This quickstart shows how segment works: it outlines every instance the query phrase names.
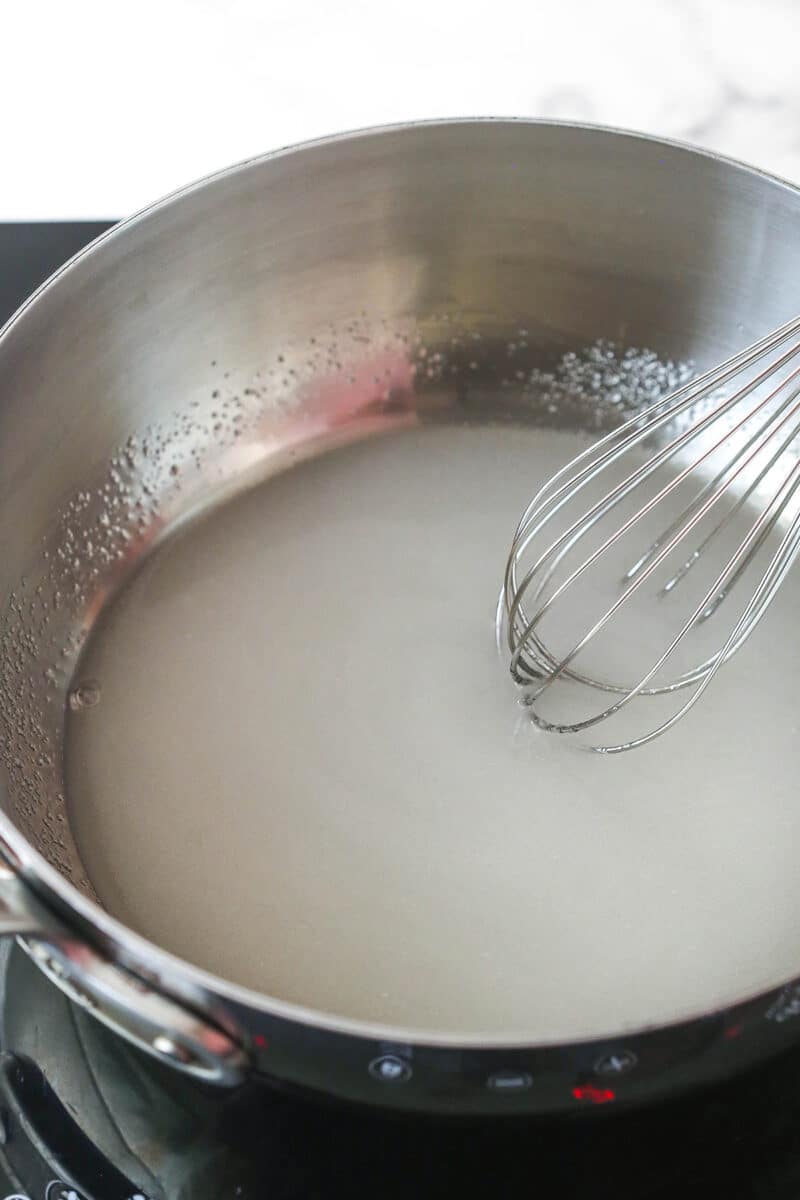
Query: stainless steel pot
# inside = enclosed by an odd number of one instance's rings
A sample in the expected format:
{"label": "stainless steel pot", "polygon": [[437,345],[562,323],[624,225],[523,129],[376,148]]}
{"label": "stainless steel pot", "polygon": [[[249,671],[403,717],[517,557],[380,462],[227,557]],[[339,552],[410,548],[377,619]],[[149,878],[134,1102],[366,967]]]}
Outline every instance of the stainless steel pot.
{"label": "stainless steel pot", "polygon": [[[23,936],[23,944],[53,981],[123,1036],[199,1079],[232,1086],[249,1073],[351,1099],[405,1108],[463,1112],[556,1111],[587,1103],[644,1099],[730,1070],[792,1040],[800,1001],[800,982],[777,978],[767,994],[743,997],[721,1012],[694,1014],[673,1025],[569,1046],[489,1044],[348,1022],[257,995],[177,960],[112,919],[95,901],[71,835],[61,779],[60,741],[72,667],[98,608],[164,526],[213,495],[235,488],[291,445],[306,449],[327,436],[354,437],[402,422],[411,402],[420,411],[494,404],[504,349],[524,325],[527,362],[546,364],[564,350],[604,336],[705,364],[789,317],[798,305],[800,192],[751,169],[671,144],[601,129],[508,121],[468,121],[399,127],[326,140],[242,164],[185,190],[115,228],[53,277],[9,322],[0,339],[0,582],[8,600],[0,635],[3,790],[0,931]],[[219,368],[244,381],[285,357],[280,403],[260,406],[238,442],[201,446],[184,418],[189,406],[213,417],[213,377]],[[325,384],[338,356],[366,368],[385,329],[402,330],[390,375],[352,402]],[[456,326],[483,339],[479,364],[451,355],[447,374],[430,366]],[[170,457],[192,454],[202,463],[192,492],[170,492]],[[143,469],[134,449],[146,438],[171,452]],[[138,524],[123,530],[121,513],[138,487]],[[407,368],[422,346],[429,366],[413,375]],[[316,345],[310,364],[299,364],[296,346]],[[116,505],[114,520],[98,527],[104,504]]]}

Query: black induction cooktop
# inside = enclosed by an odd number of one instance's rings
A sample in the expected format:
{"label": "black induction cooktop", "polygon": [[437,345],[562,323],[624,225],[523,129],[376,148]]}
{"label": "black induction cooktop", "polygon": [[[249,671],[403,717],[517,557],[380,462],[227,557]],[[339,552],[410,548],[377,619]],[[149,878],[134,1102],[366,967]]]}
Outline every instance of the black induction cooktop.
{"label": "black induction cooktop", "polygon": [[[0,947],[0,1200],[331,1200],[367,1197],[383,1200],[467,1197],[611,1200],[800,1200],[800,1049],[716,1087],[639,1111],[616,1112],[613,1104],[555,1122],[410,1119],[317,1104],[269,1091],[262,1084],[220,1091],[191,1082],[120,1041],[56,990],[14,943]],[[112,222],[0,224],[0,321],[4,320],[45,277]]]}

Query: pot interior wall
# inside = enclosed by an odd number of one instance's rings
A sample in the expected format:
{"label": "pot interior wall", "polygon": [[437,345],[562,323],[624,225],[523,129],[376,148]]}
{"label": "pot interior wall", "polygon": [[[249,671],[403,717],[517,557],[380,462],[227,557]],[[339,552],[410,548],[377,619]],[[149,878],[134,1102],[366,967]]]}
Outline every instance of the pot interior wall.
{"label": "pot interior wall", "polygon": [[15,825],[66,879],[92,894],[67,823],[60,745],[73,668],[97,614],[143,554],[186,515],[336,438],[346,441],[418,420],[437,422],[450,412],[599,429],[616,418],[583,397],[552,410],[541,381],[567,351],[582,353],[601,339],[653,350],[662,358],[707,364],[784,320],[794,311],[800,256],[797,192],[757,174],[677,147],[595,130],[498,122],[417,126],[327,142],[244,165],[189,190],[127,223],[63,272],[6,330],[0,342],[0,585],[6,600],[0,631],[0,733],[4,810]]}

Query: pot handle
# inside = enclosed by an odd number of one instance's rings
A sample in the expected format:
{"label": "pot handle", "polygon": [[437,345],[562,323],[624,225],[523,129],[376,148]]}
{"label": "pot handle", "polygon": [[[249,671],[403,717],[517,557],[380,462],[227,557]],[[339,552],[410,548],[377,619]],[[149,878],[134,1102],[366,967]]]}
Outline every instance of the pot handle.
{"label": "pot handle", "polygon": [[0,860],[0,936],[14,936],[49,979],[73,1001],[135,1047],[201,1082],[231,1087],[241,1082],[246,1074],[247,1056],[241,1046],[227,1031],[152,986],[59,927],[57,919],[51,916],[12,867]]}

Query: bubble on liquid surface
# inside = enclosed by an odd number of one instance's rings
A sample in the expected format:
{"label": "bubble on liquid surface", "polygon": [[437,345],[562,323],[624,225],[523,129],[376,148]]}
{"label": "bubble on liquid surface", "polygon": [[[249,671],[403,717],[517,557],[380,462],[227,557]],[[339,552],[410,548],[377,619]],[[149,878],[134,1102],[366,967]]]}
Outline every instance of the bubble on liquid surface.
{"label": "bubble on liquid surface", "polygon": [[100,684],[95,680],[85,680],[69,692],[69,706],[74,711],[78,711],[96,706],[99,702],[101,694]]}

